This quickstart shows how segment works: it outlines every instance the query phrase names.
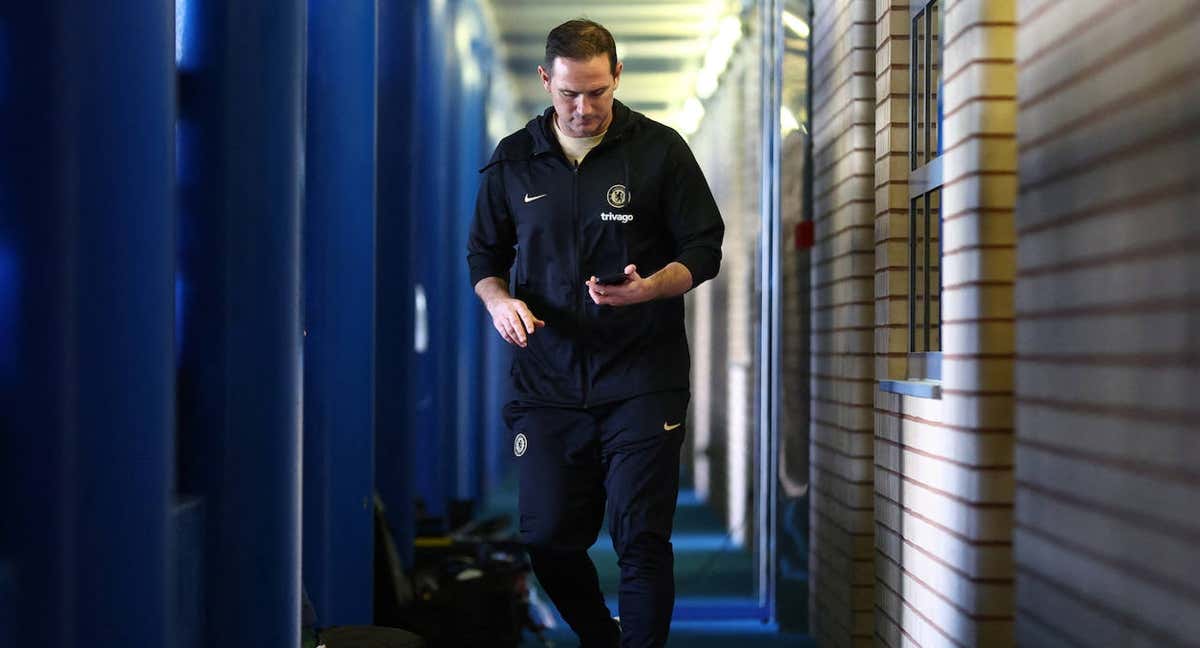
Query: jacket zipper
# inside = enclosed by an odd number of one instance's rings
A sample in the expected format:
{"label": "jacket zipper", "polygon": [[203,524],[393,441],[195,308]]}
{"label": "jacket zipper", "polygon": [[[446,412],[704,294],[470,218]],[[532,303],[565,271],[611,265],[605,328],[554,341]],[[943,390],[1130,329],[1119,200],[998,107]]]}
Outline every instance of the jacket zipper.
{"label": "jacket zipper", "polygon": [[[602,141],[598,146],[589,151],[586,157],[577,164],[572,164],[573,176],[573,193],[576,242],[575,275],[575,285],[580,297],[576,301],[576,312],[579,324],[583,326],[586,301],[589,297],[587,291],[583,289],[584,283],[582,279],[582,214],[580,209],[579,188],[579,180],[581,168],[587,157],[592,156],[607,143]],[[589,354],[585,346],[587,340],[582,340],[579,345],[582,399],[582,407],[587,408],[589,404],[589,389],[590,369]],[[610,141],[613,145],[622,137],[618,135]]]}
{"label": "jacket zipper", "polygon": [[[582,272],[582,217],[579,206],[579,176],[581,164],[574,164],[568,161],[572,166],[572,187],[575,233],[575,289],[579,296],[575,301],[576,307],[577,325],[581,328],[584,324],[584,300],[587,296],[583,289]],[[585,347],[587,341],[581,340],[576,351],[580,354],[580,363],[582,406],[587,408],[589,394],[588,381],[590,372],[589,365],[588,353]]]}

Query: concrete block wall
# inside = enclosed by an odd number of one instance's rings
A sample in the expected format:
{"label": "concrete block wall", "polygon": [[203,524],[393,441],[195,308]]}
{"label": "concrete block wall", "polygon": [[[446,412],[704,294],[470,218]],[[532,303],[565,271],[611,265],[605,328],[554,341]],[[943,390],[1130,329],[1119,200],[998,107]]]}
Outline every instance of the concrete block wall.
{"label": "concrete block wall", "polygon": [[1200,3],[1184,0],[1067,2],[1021,0],[1018,4],[1017,70],[1020,193],[1017,206],[1016,345],[1016,642],[1023,646],[1195,646],[1200,636],[1200,590],[1195,583],[1200,527],[1196,501],[1200,491],[1200,407],[1195,391],[1200,372],[1200,217],[1200,57]]}

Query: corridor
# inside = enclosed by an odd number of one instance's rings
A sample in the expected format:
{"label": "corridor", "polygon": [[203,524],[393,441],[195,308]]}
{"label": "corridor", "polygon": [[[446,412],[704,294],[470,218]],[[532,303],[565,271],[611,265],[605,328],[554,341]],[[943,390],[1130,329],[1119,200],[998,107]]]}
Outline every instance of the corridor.
{"label": "corridor", "polygon": [[[673,603],[668,647],[1200,647],[1200,0],[174,0],[4,2],[0,8],[0,644],[49,648],[329,647],[529,648],[580,645],[533,571],[523,536],[517,468],[531,441],[505,419],[506,403],[528,398],[521,378],[546,347],[508,344],[474,290],[478,212],[512,214],[510,260],[490,277],[532,304],[551,330],[578,335],[580,401],[536,404],[596,413],[587,372],[624,371],[623,361],[667,357],[657,344],[635,344],[594,322],[621,323],[660,333],[680,316],[690,368],[676,375],[679,418],[662,422],[681,439],[672,523]],[[608,67],[617,108],[671,134],[672,166],[616,153],[619,137],[592,142],[616,169],[595,197],[605,214],[550,214],[543,197],[590,173],[586,161],[569,162],[547,68],[547,33],[575,18],[593,19],[612,34],[621,68]],[[585,232],[602,232],[597,244],[616,245],[644,272],[683,267],[684,295],[657,295],[655,310],[597,304],[578,285],[602,268],[587,265]],[[695,241],[679,234],[707,206],[688,169],[698,167],[723,227],[717,275],[693,276]],[[533,173],[540,159],[575,171],[542,195],[506,187],[508,203],[488,195],[498,162]],[[619,557],[605,520],[590,549],[605,605],[630,625],[617,595],[630,552]],[[545,111],[549,145],[523,159],[495,155],[496,145]],[[578,265],[530,282],[530,254],[579,255]],[[575,218],[577,238],[558,249],[544,242],[555,219]],[[599,347],[625,344],[617,368],[589,366]],[[574,312],[545,298],[553,290],[579,297]],[[652,226],[667,244],[634,244]],[[567,391],[576,375],[539,377]]]}

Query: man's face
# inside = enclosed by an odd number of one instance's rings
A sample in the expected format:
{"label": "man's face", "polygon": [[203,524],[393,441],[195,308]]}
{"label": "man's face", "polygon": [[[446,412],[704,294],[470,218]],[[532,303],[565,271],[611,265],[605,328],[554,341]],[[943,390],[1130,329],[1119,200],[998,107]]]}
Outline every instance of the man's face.
{"label": "man's face", "polygon": [[550,95],[556,112],[558,127],[567,135],[573,137],[587,137],[594,136],[606,130],[611,122],[614,97],[623,65],[618,61],[615,75],[611,72],[608,55],[600,55],[585,61],[556,57],[551,70],[547,71],[540,65],[538,69],[544,86]]}

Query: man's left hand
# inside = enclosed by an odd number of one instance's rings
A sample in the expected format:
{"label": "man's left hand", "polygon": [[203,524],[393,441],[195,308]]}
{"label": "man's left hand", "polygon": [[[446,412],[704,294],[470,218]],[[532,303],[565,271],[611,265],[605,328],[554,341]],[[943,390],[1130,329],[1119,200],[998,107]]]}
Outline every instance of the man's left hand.
{"label": "man's left hand", "polygon": [[628,279],[621,284],[605,285],[598,283],[597,277],[593,276],[584,284],[588,286],[590,296],[597,305],[624,306],[650,301],[658,297],[654,282],[649,278],[643,278],[637,272],[636,265],[630,263],[623,271]]}

